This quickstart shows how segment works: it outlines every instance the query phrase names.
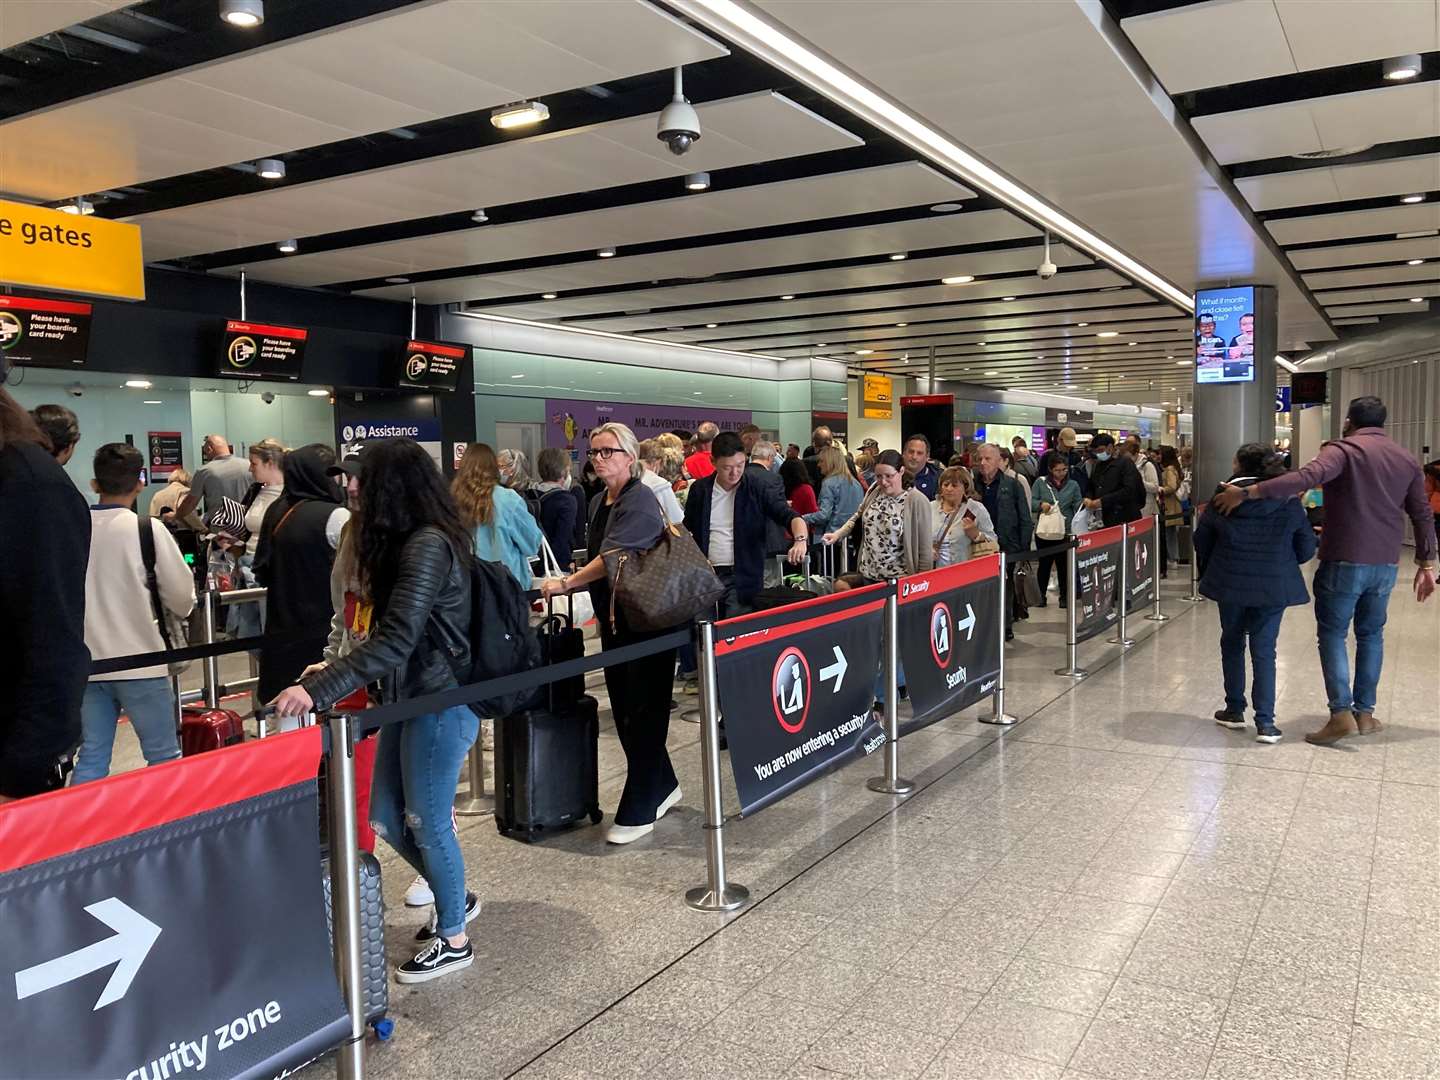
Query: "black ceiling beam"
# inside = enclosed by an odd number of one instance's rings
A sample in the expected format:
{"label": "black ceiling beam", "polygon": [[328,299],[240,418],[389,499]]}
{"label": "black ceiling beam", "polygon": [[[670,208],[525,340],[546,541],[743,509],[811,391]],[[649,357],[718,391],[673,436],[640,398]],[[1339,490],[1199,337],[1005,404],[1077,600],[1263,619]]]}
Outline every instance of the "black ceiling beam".
{"label": "black ceiling beam", "polygon": [[[1289,253],[1335,247],[1343,247],[1363,244],[1392,242],[1410,240],[1435,239],[1437,234],[1432,231],[1428,235],[1416,236],[1402,236],[1394,232],[1300,242],[1282,246],[1282,250]],[[1301,273],[1316,272],[1319,268],[1307,268],[1303,270],[1296,269]]]}
{"label": "black ceiling beam", "polygon": [[[839,334],[826,330],[789,335],[781,334],[762,334],[749,337],[733,337],[706,339],[692,344],[718,345],[727,348],[744,348],[743,342],[763,341],[779,337],[792,336],[796,337],[811,336],[818,338],[821,334],[838,339],[833,342],[827,341],[824,348],[830,349],[852,345],[864,347],[868,344],[866,339],[843,340],[843,335],[860,330],[886,329],[886,324],[863,327],[834,328]],[[958,328],[927,333],[911,333],[894,337],[908,341],[924,341],[968,335],[1028,334],[1044,330],[1061,329],[1077,329],[1074,322],[1054,322],[1034,326],[999,328],[980,328],[970,329]],[[1133,322],[1151,322],[1166,316],[1150,316],[1146,315],[1119,320],[1103,320],[1107,325],[1125,329]],[[750,346],[764,350],[784,350],[804,348],[819,348],[811,343],[801,341],[790,344],[772,344],[765,346]],[[942,323],[954,321],[983,321],[997,316],[980,316],[962,320],[938,320]],[[1129,331],[1137,334],[1150,333],[1169,333],[1177,331],[1136,329]],[[1021,340],[1041,342],[1060,340],[1054,337],[1042,339],[1030,337]],[[1040,317],[1061,312],[1041,312],[1020,317]],[[997,342],[998,345],[1010,345],[1018,342]],[[955,347],[962,347],[964,343],[955,343]],[[892,339],[869,339],[882,341]]]}
{"label": "black ceiling beam", "polygon": [[1432,82],[1440,78],[1440,52],[1422,53],[1422,73],[1415,78],[1398,83],[1383,78],[1382,61],[1377,60],[1288,74],[1178,94],[1174,97],[1191,118],[1372,90]]}
{"label": "black ceiling beam", "polygon": [[[1402,205],[1420,205],[1402,203],[1400,195],[1383,196],[1282,208],[1264,212],[1257,212],[1256,216],[1263,222],[1319,216],[1371,209],[1384,209]],[[1432,203],[1440,199],[1440,189],[1421,190],[1405,194],[1420,194],[1426,196],[1424,201]]]}
{"label": "black ceiling beam", "polygon": [[1440,136],[1382,143],[1349,155],[1330,157],[1298,157],[1291,155],[1235,163],[1225,167],[1235,180],[1251,177],[1389,160],[1440,153]]}

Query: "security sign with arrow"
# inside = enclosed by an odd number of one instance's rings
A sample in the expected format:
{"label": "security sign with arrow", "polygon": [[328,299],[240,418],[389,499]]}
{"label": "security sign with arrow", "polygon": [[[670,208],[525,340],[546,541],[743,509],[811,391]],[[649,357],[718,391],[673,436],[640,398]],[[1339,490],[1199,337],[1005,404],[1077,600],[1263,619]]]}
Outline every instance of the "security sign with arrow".
{"label": "security sign with arrow", "polygon": [[835,682],[832,692],[837,694],[840,692],[846,670],[848,666],[844,653],[839,645],[835,645],[833,649],[834,663],[820,669],[819,676],[822,683],[834,678]]}
{"label": "security sign with arrow", "polygon": [[115,931],[112,936],[15,974],[16,997],[20,1000],[61,986],[113,964],[115,968],[91,1011],[96,1011],[123,998],[160,934],[161,928],[114,896],[85,906],[85,911]]}
{"label": "security sign with arrow", "polygon": [[898,588],[899,648],[913,711],[912,718],[901,718],[900,731],[902,736],[968,707],[993,691],[999,667],[998,632],[1001,618],[999,556],[991,556],[901,579]]}

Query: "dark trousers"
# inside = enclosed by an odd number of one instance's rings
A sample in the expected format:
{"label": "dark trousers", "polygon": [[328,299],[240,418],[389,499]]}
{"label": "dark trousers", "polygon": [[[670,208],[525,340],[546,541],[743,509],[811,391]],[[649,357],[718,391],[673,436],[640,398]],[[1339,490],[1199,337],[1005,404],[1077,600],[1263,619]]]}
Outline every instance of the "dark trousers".
{"label": "dark trousers", "polygon": [[[637,825],[653,823],[659,805],[679,783],[666,747],[676,649],[672,649],[603,669],[618,736],[627,759],[627,778],[614,821],[619,825]],[[612,635],[605,623],[601,623],[602,647],[607,650],[643,640],[654,635],[625,633]]]}
{"label": "dark trousers", "polygon": [[[1063,552],[1057,555],[1046,555],[1039,559],[1037,582],[1043,601],[1046,597],[1053,567],[1058,578],[1060,606],[1065,607],[1068,603],[1068,564],[1067,553]],[[1047,545],[1053,541],[1044,541]]]}
{"label": "dark trousers", "polygon": [[1246,707],[1246,653],[1247,639],[1253,673],[1250,698],[1257,730],[1273,725],[1276,679],[1276,643],[1285,607],[1258,607],[1222,602],[1218,605],[1221,628],[1221,647],[1226,709],[1234,714],[1243,714]]}

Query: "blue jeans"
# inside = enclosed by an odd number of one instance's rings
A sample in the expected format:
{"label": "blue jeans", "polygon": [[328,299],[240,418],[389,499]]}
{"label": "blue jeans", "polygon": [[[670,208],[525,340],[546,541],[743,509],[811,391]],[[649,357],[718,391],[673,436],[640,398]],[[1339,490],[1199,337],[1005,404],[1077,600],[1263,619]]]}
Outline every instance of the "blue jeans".
{"label": "blue jeans", "polygon": [[437,714],[426,714],[384,727],[380,732],[371,794],[370,817],[373,827],[430,885],[435,897],[438,932],[448,938],[464,932],[465,878],[463,858],[455,831],[452,810],[460,768],[479,731],[479,719],[467,706],[458,706]]}
{"label": "blue jeans", "polygon": [[147,764],[153,765],[181,757],[177,736],[177,715],[170,679],[161,677],[87,682],[82,703],[82,739],[72,783],[77,784],[104,778],[109,774],[114,740],[119,716],[122,711],[127,715],[138,738]]}
{"label": "blue jeans", "polygon": [[1284,611],[1284,606],[1258,607],[1222,602],[1218,605],[1221,628],[1221,648],[1226,710],[1242,716],[1246,707],[1246,646],[1248,642],[1253,674],[1251,697],[1257,731],[1273,726],[1276,679],[1276,643]]}
{"label": "blue jeans", "polygon": [[[1396,564],[1364,564],[1336,561],[1322,561],[1314,577],[1315,610],[1319,651],[1330,711],[1352,709],[1358,712],[1373,712],[1376,703],[1377,689],[1383,661],[1383,629],[1386,622],[1389,596],[1398,577]],[[1353,620],[1356,643],[1355,670],[1352,690],[1346,640]]]}

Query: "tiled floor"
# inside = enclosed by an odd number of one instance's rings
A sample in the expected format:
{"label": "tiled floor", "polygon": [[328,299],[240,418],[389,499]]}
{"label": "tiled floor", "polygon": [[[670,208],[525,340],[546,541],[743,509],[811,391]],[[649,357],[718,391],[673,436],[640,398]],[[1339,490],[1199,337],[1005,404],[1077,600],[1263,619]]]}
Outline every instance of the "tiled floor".
{"label": "tiled floor", "polygon": [[[487,820],[468,819],[460,827],[472,884],[485,898],[471,971],[417,988],[392,987],[395,1039],[369,1048],[369,1075],[379,1078],[871,1077],[904,1078],[1439,1078],[1440,1065],[1440,606],[1419,607],[1402,587],[1393,596],[1379,709],[1385,733],[1319,750],[1301,739],[1325,717],[1311,611],[1293,608],[1282,629],[1278,711],[1286,742],[1264,747],[1207,719],[1221,702],[1215,605],[1181,603],[1179,586],[1166,589],[1170,624],[1131,623],[1139,642],[1127,655],[1097,641],[1081,647],[1092,677],[1074,686],[1050,672],[1063,661],[1063,629],[1053,606],[1022,627],[1009,660],[1007,709],[1025,721],[1005,732],[974,722],[975,709],[903,740],[901,769],[921,786],[903,802],[866,790],[879,761],[862,761],[725,830],[732,874],[756,899],[738,915],[703,915],[682,905],[684,888],[702,882],[697,727],[677,721],[670,740],[686,797],[650,838],[624,849],[606,848],[597,829],[583,829],[532,848],[500,838]],[[409,873],[387,858],[393,959],[401,958],[420,914],[398,904]],[[624,768],[612,730],[602,734],[603,804],[612,807]]]}

